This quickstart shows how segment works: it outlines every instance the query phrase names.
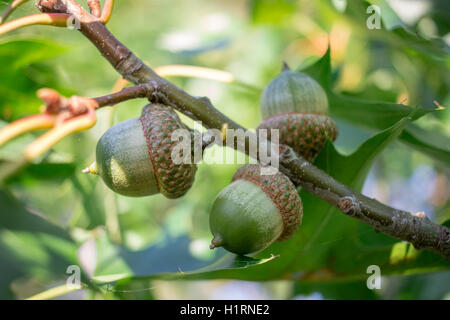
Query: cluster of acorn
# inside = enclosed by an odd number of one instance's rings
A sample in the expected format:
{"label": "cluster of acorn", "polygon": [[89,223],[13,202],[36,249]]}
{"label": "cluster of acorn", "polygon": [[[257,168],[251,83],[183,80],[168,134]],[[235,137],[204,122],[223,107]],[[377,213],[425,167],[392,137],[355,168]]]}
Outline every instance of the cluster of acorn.
{"label": "cluster of acorn", "polygon": [[[141,117],[120,123],[107,130],[98,142],[96,150],[96,162],[88,168],[89,172],[99,175],[110,189],[120,194],[128,196],[145,196],[160,193],[169,198],[178,198],[185,194],[193,184],[196,171],[196,164],[174,164],[171,160],[171,152],[176,143],[171,140],[171,134],[174,130],[186,127],[172,109],[164,105],[151,104],[144,107]],[[302,202],[296,188],[289,178],[280,172],[273,175],[261,175],[260,165],[245,165],[236,171],[231,184],[221,191],[213,203],[210,216],[210,226],[213,237],[211,248],[221,247],[238,254],[246,254],[260,251],[276,241],[286,240],[293,236],[300,226],[302,218]],[[296,152],[308,160],[313,160],[323,146],[327,138],[334,140],[337,134],[336,124],[328,117],[328,100],[325,92],[315,80],[305,74],[284,70],[281,75],[274,79],[264,90],[261,102],[261,109],[263,120],[258,129],[279,129],[280,143],[288,145]]]}

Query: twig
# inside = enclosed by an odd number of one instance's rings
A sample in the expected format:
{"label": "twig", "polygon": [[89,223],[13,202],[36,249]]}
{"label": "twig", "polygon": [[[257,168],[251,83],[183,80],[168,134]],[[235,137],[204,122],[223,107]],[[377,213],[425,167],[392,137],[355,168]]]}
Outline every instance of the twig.
{"label": "twig", "polygon": [[[51,128],[51,129],[27,146],[24,153],[24,160],[29,163],[47,151],[62,139],[73,133],[89,129],[95,125],[97,118],[94,110],[98,108],[98,103],[94,100],[89,98],[74,96],[70,98],[66,98],[59,95],[57,91],[50,89],[39,89],[38,94],[39,98],[45,102],[45,109],[43,113],[38,115],[34,115],[14,122],[0,130],[0,146],[12,139],[26,132],[41,129]],[[5,177],[9,176],[6,173]]]}
{"label": "twig", "polygon": [[102,11],[100,19],[104,24],[108,23],[111,17],[114,6],[114,0],[106,0]]}
{"label": "twig", "polygon": [[90,9],[91,14],[97,17],[101,17],[102,11],[101,13],[101,9],[100,0],[88,0],[88,2],[87,3]]}
{"label": "twig", "polygon": [[98,104],[96,108],[99,108],[107,106],[112,106],[117,104],[131,99],[140,98],[151,98],[152,94],[156,91],[156,85],[153,81],[148,83],[141,84],[131,87],[122,89],[121,91],[104,96],[95,98],[93,98]]}
{"label": "twig", "polygon": [[67,22],[70,17],[70,15],[62,13],[43,13],[41,14],[36,14],[16,19],[6,23],[0,25],[0,36],[12,31],[19,29],[26,26],[39,25],[48,25],[60,27],[67,27]]}
{"label": "twig", "polygon": [[[309,192],[323,199],[340,209],[346,214],[358,219],[380,231],[384,232],[395,238],[411,242],[415,247],[431,250],[450,260],[450,230],[443,226],[438,225],[425,218],[420,218],[404,211],[397,210],[370,199],[342,184],[298,155],[290,148],[284,147],[280,158],[281,170],[289,176],[293,182],[303,187]],[[202,97],[193,97],[169,82],[159,77],[152,69],[148,67],[110,33],[102,23],[93,21],[89,23],[81,23],[81,31],[99,50],[111,64],[123,77],[136,84],[151,83],[158,92],[163,93],[165,97],[173,106],[193,119],[202,121],[206,127],[220,129],[226,124],[230,129],[244,129],[214,108],[209,99]],[[81,17],[82,13],[71,11],[69,6],[68,13]],[[75,0],[68,0],[68,4],[73,4]],[[55,11],[60,10],[55,7]]]}
{"label": "twig", "polygon": [[13,12],[14,10],[29,0],[14,0],[5,10],[1,16],[0,19],[0,24],[4,23]]}
{"label": "twig", "polygon": [[31,116],[23,119],[18,120],[10,124],[6,127],[0,130],[0,147],[9,141],[27,132],[44,129],[52,128],[55,124],[56,120],[56,116],[45,113]]}
{"label": "twig", "polygon": [[96,121],[96,117],[94,109],[90,109],[86,114],[83,114],[69,120],[57,126],[53,129],[47,132],[26,147],[24,155],[26,160],[30,162],[38,157],[47,151],[55,145],[55,144],[73,133],[83,131],[91,128],[95,125]]}

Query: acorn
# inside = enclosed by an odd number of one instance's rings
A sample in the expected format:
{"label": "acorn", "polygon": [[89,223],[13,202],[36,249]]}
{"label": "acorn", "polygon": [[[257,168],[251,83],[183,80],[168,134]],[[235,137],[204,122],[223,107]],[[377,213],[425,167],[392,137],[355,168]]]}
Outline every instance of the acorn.
{"label": "acorn", "polygon": [[147,196],[160,193],[169,198],[178,198],[185,194],[192,186],[197,168],[195,164],[175,164],[171,158],[171,151],[178,142],[170,140],[172,132],[178,129],[187,129],[174,111],[165,105],[157,104],[150,104],[143,108],[140,118],[131,119],[115,125],[106,131],[98,142],[96,149],[96,160],[86,171],[100,176],[108,187],[115,192],[126,196],[135,197]]}
{"label": "acorn", "polygon": [[272,139],[270,129],[279,129],[279,143],[290,146],[296,153],[302,156],[309,161],[312,161],[322,148],[326,141],[327,136],[332,142],[337,138],[337,127],[334,121],[328,117],[328,101],[326,93],[319,83],[306,74],[291,71],[286,67],[281,74],[270,82],[263,92],[261,102],[261,113],[264,120],[257,129],[267,129],[268,139]]}
{"label": "acorn", "polygon": [[232,179],[232,183],[220,192],[213,203],[210,216],[210,227],[213,237],[210,248],[222,247],[231,252],[238,254],[247,254],[257,252],[266,248],[274,242],[287,240],[292,237],[301,225],[302,215],[302,201],[295,187],[288,177],[279,171],[273,175],[261,175],[261,165],[249,164],[238,169]]}

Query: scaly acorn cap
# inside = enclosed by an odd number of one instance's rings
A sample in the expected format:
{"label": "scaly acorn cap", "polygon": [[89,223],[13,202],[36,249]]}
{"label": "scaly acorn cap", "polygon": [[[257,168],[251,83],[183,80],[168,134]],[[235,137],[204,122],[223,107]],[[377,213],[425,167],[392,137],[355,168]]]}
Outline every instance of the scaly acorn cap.
{"label": "scaly acorn cap", "polygon": [[179,141],[171,141],[171,133],[179,129],[187,129],[173,110],[166,106],[158,104],[152,104],[144,107],[140,118],[147,143],[149,155],[152,162],[155,176],[159,186],[160,192],[168,198],[178,198],[185,194],[193,184],[197,168],[195,164],[175,164],[172,160],[172,151]]}
{"label": "scaly acorn cap", "polygon": [[196,164],[175,164],[171,158],[172,150],[178,141],[171,142],[171,135],[174,130],[186,128],[174,111],[166,106],[158,104],[150,104],[143,108],[141,117],[119,123],[107,130],[98,142],[96,152],[96,162],[84,171],[88,173],[94,173],[100,175],[108,187],[119,194],[136,197],[145,196],[161,193],[168,198],[177,198],[185,194],[192,185],[195,177],[196,169]]}
{"label": "scaly acorn cap", "polygon": [[242,180],[246,180],[255,184],[271,199],[278,209],[282,217],[284,227],[283,228],[283,232],[277,240],[278,241],[283,241],[291,238],[299,228],[301,224],[303,213],[303,208],[301,199],[296,188],[289,178],[279,171],[273,175],[261,175],[261,166],[257,164],[249,164],[241,167],[236,171],[231,181]]}
{"label": "scaly acorn cap", "polygon": [[290,146],[294,151],[308,160],[312,161],[322,148],[326,141],[327,136],[333,142],[336,138],[338,133],[336,123],[328,117],[328,101],[326,93],[317,81],[305,74],[284,69],[280,75],[271,81],[262,94],[261,105],[261,111],[263,120],[258,129],[268,129],[268,138],[271,139],[271,134],[270,129],[279,129],[280,143]]}
{"label": "scaly acorn cap", "polygon": [[295,187],[289,179],[282,173],[268,176],[260,176],[260,165],[246,165],[237,170],[230,185],[221,191],[213,203],[210,216],[210,226],[213,237],[210,248],[222,247],[231,252],[239,254],[246,254],[256,252],[264,249],[274,242],[286,240],[293,236],[300,226],[302,217],[302,203]]}
{"label": "scaly acorn cap", "polygon": [[270,141],[272,137],[270,129],[279,129],[279,143],[289,145],[297,154],[303,156],[307,161],[312,161],[320,151],[326,142],[327,136],[332,142],[336,139],[338,132],[337,127],[334,121],[326,115],[314,114],[288,113],[273,116],[263,120],[257,129],[267,129],[267,137]]}

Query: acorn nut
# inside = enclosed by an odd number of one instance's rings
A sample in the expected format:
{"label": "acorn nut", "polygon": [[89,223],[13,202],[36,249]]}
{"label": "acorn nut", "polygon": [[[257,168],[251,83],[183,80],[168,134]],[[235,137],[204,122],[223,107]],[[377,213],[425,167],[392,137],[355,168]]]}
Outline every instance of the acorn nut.
{"label": "acorn nut", "polygon": [[115,125],[105,132],[98,142],[96,150],[96,161],[86,171],[100,176],[108,187],[115,192],[126,196],[137,197],[147,196],[160,193],[169,198],[178,198],[185,194],[192,186],[197,168],[195,164],[176,164],[172,161],[171,152],[177,142],[171,140],[171,135],[174,130],[186,128],[174,111],[165,105],[157,104],[150,104],[143,108],[141,116]]}
{"label": "acorn nut", "polygon": [[263,92],[261,102],[261,112],[264,120],[257,129],[268,129],[268,139],[272,139],[270,129],[279,129],[279,133],[280,143],[290,146],[296,153],[302,156],[309,161],[312,161],[322,148],[326,141],[327,136],[333,142],[337,136],[337,128],[335,122],[328,117],[328,101],[326,93],[319,83],[309,76],[303,73],[294,72],[289,70],[284,70],[281,74],[270,82]]}
{"label": "acorn nut", "polygon": [[210,248],[222,247],[231,252],[238,254],[247,254],[263,250],[276,241],[283,241],[292,237],[300,226],[302,218],[302,201],[295,187],[288,177],[279,172],[274,175],[261,175],[260,165],[249,164],[237,169],[231,184],[221,191],[213,203],[210,216],[210,226],[213,237]]}

